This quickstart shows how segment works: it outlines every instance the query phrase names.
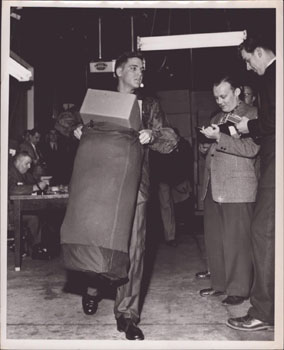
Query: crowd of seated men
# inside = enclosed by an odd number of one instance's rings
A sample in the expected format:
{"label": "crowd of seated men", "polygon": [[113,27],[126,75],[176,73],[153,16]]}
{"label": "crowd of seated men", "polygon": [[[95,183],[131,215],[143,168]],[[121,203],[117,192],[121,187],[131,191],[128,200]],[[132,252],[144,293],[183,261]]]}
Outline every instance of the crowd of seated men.
{"label": "crowd of seated men", "polygon": [[[72,174],[73,161],[75,156],[77,144],[75,140],[65,137],[52,127],[42,136],[38,129],[25,130],[18,142],[9,142],[8,188],[8,195],[23,194],[29,194],[46,191],[49,186],[64,186],[68,185]],[[39,259],[46,260],[58,255],[60,250],[60,239],[59,232],[64,213],[60,211],[49,211],[42,213],[31,212],[23,216],[21,237],[23,241],[22,248],[22,256],[30,255],[34,259]],[[8,231],[13,232],[13,208],[10,200],[8,203]],[[14,249],[13,238],[10,238],[9,245],[12,250]],[[41,180],[48,177],[49,181]]]}

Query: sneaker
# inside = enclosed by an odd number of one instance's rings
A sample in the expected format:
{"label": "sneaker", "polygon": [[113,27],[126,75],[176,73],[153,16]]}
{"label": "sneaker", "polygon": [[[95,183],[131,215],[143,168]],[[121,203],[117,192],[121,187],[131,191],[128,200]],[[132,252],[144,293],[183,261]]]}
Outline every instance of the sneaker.
{"label": "sneaker", "polygon": [[229,318],[226,324],[228,327],[239,330],[248,331],[269,330],[273,330],[274,326],[268,323],[255,318],[254,318],[248,314],[246,316],[235,318]]}

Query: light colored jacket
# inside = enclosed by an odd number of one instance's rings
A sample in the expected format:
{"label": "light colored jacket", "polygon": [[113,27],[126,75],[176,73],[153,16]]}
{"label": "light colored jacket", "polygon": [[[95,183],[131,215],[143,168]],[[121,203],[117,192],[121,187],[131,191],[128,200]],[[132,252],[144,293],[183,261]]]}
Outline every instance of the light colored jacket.
{"label": "light colored jacket", "polygon": [[[211,179],[212,196],[214,201],[221,203],[246,203],[255,201],[258,183],[256,166],[256,158],[259,151],[259,146],[249,137],[235,138],[226,134],[221,133],[220,141],[212,144],[207,152],[205,164],[202,193],[201,199],[204,200],[207,192],[209,182]],[[240,116],[245,116],[250,119],[257,118],[257,111],[255,107],[251,107],[241,102],[234,112]],[[211,124],[218,124],[225,113],[220,112],[211,119]]]}

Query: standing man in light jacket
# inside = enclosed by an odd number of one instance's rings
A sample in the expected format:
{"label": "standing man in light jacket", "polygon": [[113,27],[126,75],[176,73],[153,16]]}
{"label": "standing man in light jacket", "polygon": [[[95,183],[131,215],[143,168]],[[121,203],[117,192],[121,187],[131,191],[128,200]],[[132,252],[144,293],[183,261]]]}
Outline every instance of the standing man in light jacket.
{"label": "standing man in light jacket", "polygon": [[252,137],[258,140],[260,144],[260,177],[255,207],[252,220],[252,245],[254,269],[254,281],[251,293],[250,301],[252,305],[246,316],[235,318],[230,318],[226,324],[230,327],[239,330],[251,331],[267,329],[271,329],[274,324],[274,289],[275,283],[274,279],[275,273],[275,111],[275,107],[276,99],[275,95],[276,73],[276,58],[272,43],[263,36],[259,35],[249,37],[240,45],[239,50],[242,58],[246,63],[247,70],[253,70],[259,77],[259,85],[260,103],[259,118],[255,120],[250,120],[244,116],[236,126],[238,131],[244,134],[250,133]]}
{"label": "standing man in light jacket", "polygon": [[240,98],[240,84],[233,78],[227,75],[223,75],[214,81],[213,93],[217,103],[221,110],[211,120],[211,125],[206,128],[203,127],[201,131],[208,139],[211,139],[215,142],[207,144],[202,196],[204,203],[204,227],[205,241],[209,267],[211,274],[211,287],[200,291],[200,296],[217,296],[226,294],[228,296],[222,301],[222,305],[236,305],[241,303],[249,296],[252,280],[252,267],[250,237],[250,225],[257,188],[257,176],[255,167],[256,157],[260,147],[249,137],[240,137],[232,123],[230,126],[230,117],[243,116],[253,119],[257,117],[257,108],[246,105]]}

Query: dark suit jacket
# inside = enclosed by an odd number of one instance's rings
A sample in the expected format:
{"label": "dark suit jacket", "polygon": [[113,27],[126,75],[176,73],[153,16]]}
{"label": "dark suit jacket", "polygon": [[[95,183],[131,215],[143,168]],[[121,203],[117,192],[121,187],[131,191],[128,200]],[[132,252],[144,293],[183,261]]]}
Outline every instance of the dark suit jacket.
{"label": "dark suit jacket", "polygon": [[36,153],[31,143],[26,141],[23,141],[19,146],[18,152],[22,152],[24,151],[28,153],[32,159],[33,161],[33,163],[37,163],[40,155]]}
{"label": "dark suit jacket", "polygon": [[30,173],[22,174],[18,171],[12,161],[9,165],[8,172],[8,194],[11,195],[31,194],[33,191],[33,185],[35,184],[35,180],[32,177]]}
{"label": "dark suit jacket", "polygon": [[166,154],[170,153],[174,150],[177,145],[179,138],[172,128],[169,127],[169,124],[163,111],[160,103],[158,99],[151,97],[144,97],[142,100],[142,125],[141,129],[151,129],[153,132],[153,141],[145,147],[145,152],[143,164],[142,169],[142,174],[141,181],[139,189],[145,199],[148,199],[149,193],[149,149],[162,153]]}
{"label": "dark suit jacket", "polygon": [[37,154],[34,149],[34,148],[30,142],[24,141],[24,142],[20,144],[18,149],[17,152],[21,152],[24,151],[28,153],[32,159],[33,162],[31,171],[32,171],[34,177],[38,180],[39,180],[41,176],[46,174],[46,167],[44,159],[42,154],[39,148],[37,147],[36,146]]}
{"label": "dark suit jacket", "polygon": [[[8,169],[8,195],[30,195],[33,191],[33,185],[36,183],[29,171],[25,174],[21,174],[14,165],[12,161],[10,161]],[[35,237],[37,234],[39,222],[39,219],[36,213],[29,212],[24,214],[23,217],[24,222],[29,226],[30,232],[32,237]],[[14,222],[14,209],[12,201],[8,200],[8,222],[13,228]]]}
{"label": "dark suit jacket", "polygon": [[266,69],[264,76],[259,76],[259,85],[260,101],[259,118],[256,120],[250,120],[248,123],[249,133],[255,138],[259,140],[261,146],[260,151],[260,175],[259,187],[275,187],[275,134],[276,94],[276,60]]}
{"label": "dark suit jacket", "polygon": [[56,185],[65,184],[65,171],[67,170],[65,166],[66,161],[66,157],[68,156],[67,152],[64,152],[64,148],[60,142],[57,143],[57,149],[55,150],[52,149],[50,143],[48,142],[49,143],[44,143],[41,148],[41,151],[45,161],[46,165],[46,174],[52,176],[52,184]]}

